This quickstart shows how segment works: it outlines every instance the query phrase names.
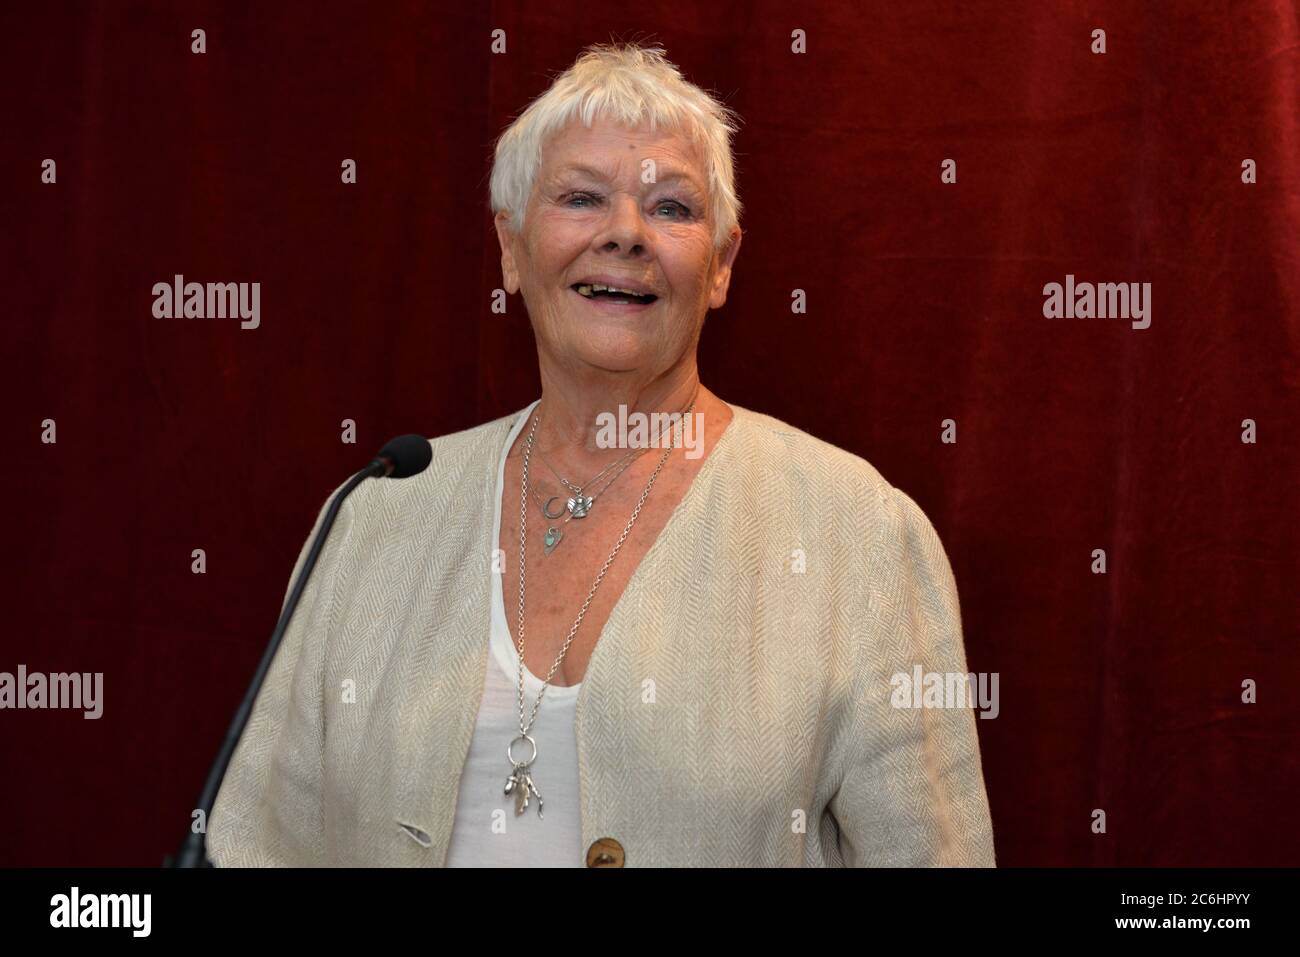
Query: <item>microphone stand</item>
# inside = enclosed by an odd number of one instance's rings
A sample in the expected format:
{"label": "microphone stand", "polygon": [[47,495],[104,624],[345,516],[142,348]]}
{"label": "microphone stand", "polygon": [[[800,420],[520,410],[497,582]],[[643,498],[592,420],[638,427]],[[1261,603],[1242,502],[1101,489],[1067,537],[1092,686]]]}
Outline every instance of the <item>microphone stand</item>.
{"label": "microphone stand", "polygon": [[196,806],[202,811],[203,829],[195,832],[193,826],[174,857],[166,858],[163,866],[177,868],[209,868],[213,866],[206,854],[206,829],[219,789],[286,630],[343,502],[356,487],[368,477],[385,477],[391,474],[396,466],[395,455],[389,455],[388,447],[367,466],[355,474],[335,494],[316,534],[252,680],[227,730],[224,741],[210,770]]}

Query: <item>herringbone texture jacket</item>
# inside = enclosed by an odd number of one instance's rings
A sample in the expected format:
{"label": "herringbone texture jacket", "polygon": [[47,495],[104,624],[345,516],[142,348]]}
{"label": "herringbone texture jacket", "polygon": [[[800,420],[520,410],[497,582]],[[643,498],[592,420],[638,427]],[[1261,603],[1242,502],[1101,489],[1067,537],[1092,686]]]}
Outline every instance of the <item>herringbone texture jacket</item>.
{"label": "herringbone texture jacket", "polygon": [[[966,673],[958,598],[949,562],[931,524],[913,500],[887,483],[867,461],[773,418],[733,405],[734,416],[614,608],[589,661],[576,705],[583,847],[605,837],[620,842],[628,866],[993,866],[994,850],[973,710],[967,707],[895,708],[892,676]],[[445,862],[458,792],[488,666],[495,476],[508,431],[520,413],[432,440],[433,462],[422,475],[403,480],[367,480],[346,500],[282,644],[226,777],[209,823],[209,855],[218,866],[440,866]]]}

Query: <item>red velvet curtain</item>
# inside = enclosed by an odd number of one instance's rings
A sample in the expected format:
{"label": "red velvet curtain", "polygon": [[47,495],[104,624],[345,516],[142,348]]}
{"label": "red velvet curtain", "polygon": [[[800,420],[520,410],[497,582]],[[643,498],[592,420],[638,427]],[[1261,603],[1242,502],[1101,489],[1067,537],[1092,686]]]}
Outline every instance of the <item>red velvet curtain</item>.
{"label": "red velvet curtain", "polygon": [[[774,415],[865,458],[924,507],[949,552],[960,593],[970,670],[1000,675],[998,718],[977,721],[1000,864],[1175,865],[1297,864],[1300,840],[1287,824],[1297,789],[1297,359],[1300,354],[1300,15],[1293,1],[733,3],[646,2],[605,11],[586,3],[29,3],[0,11],[5,73],[3,403],[7,612],[0,671],[103,672],[103,716],[92,721],[75,711],[0,711],[0,864],[158,864],[182,834],[204,773],[273,626],[294,558],[325,495],[395,433],[446,434],[520,408],[539,393],[533,341],[520,298],[492,313],[500,263],[486,202],[493,137],[589,42],[656,39],[693,82],[718,91],[746,122],[736,142],[746,234],[726,307],[710,315],[701,347],[702,378],[724,399]],[[260,323],[155,318],[153,286],[179,274],[194,282],[260,282]],[[1149,282],[1150,320],[1045,317],[1045,285]],[[343,419],[356,422],[356,445],[339,441]],[[344,160],[356,161],[356,185],[340,182]],[[791,312],[794,289],[807,292],[807,313]],[[205,551],[206,574],[192,574],[193,549]]]}

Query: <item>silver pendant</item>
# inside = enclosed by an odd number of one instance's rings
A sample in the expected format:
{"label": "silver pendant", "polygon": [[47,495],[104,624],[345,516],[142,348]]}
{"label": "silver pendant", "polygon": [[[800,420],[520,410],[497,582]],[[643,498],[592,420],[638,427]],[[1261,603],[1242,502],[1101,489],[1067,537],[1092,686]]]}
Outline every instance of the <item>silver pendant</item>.
{"label": "silver pendant", "polygon": [[586,516],[594,501],[593,497],[578,495],[567,499],[566,503],[566,507],[574,518],[582,518]]}
{"label": "silver pendant", "polygon": [[[523,814],[527,809],[530,795],[537,797],[539,820],[543,817],[543,803],[542,798],[532,779],[529,769],[537,754],[536,744],[530,735],[523,735],[513,740],[507,749],[507,755],[512,765],[512,772],[507,781],[504,790],[505,795],[515,794],[515,812],[517,816]],[[513,758],[511,751],[513,744],[520,740],[527,740],[532,746],[532,755],[529,760],[516,762]]]}
{"label": "silver pendant", "polygon": [[557,526],[551,526],[546,531],[543,542],[544,546],[544,554],[549,555],[556,548],[563,537],[562,531]]}

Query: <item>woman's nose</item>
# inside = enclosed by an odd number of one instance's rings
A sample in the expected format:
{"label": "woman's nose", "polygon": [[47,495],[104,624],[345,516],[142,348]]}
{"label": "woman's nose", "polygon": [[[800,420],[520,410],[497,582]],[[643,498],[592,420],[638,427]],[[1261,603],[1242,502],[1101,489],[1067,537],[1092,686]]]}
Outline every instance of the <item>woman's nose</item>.
{"label": "woman's nose", "polygon": [[622,195],[617,197],[610,203],[608,216],[603,237],[602,246],[614,245],[625,251],[639,251],[645,246],[645,231],[638,202],[635,197]]}

